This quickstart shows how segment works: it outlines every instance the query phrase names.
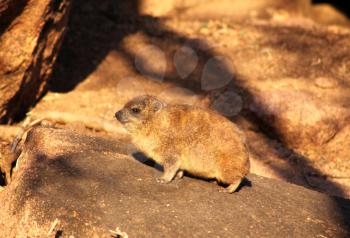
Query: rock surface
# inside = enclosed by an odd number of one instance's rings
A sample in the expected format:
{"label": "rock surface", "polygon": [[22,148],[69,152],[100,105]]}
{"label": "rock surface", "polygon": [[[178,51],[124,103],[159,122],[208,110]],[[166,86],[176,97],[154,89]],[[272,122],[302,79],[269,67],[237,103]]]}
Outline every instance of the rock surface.
{"label": "rock surface", "polygon": [[193,178],[185,177],[170,184],[158,184],[155,179],[161,172],[137,160],[129,156],[133,150],[128,143],[118,140],[99,137],[94,137],[65,130],[39,127],[30,132],[25,143],[24,156],[19,160],[14,181],[0,193],[0,201],[2,205],[0,211],[0,237],[8,238],[13,237],[111,237],[109,230],[118,229],[132,237],[347,237],[350,214],[350,201],[332,197],[291,184],[253,175],[248,176],[251,184],[247,183],[238,193],[230,194],[218,193],[216,184]]}
{"label": "rock surface", "polygon": [[71,4],[69,0],[61,0],[57,1],[45,0],[32,0],[28,1],[14,0],[6,0],[0,2],[0,95],[0,122],[10,122],[16,117],[24,115],[29,107],[33,105],[39,98],[43,92],[48,79],[51,74],[52,68],[58,54],[66,27],[70,6]]}
{"label": "rock surface", "polygon": [[[339,25],[350,26],[350,22],[346,13],[342,12],[339,8],[346,9],[346,3],[341,1],[321,1],[299,0],[288,1],[288,2],[281,0],[262,0],[250,1],[228,0],[184,0],[182,1],[168,0],[159,1],[155,0],[140,0],[138,8],[139,13],[159,17],[164,17],[179,16],[182,18],[201,19],[205,19],[209,18],[214,19],[229,18],[237,20],[243,20],[250,16],[261,17],[266,19],[271,18],[284,18],[291,13],[295,17],[306,17],[318,23],[326,25]],[[274,14],[278,12],[278,17]]]}
{"label": "rock surface", "polygon": [[[132,97],[147,93],[156,95],[171,103],[184,103],[213,108],[239,124],[247,134],[252,153],[253,171],[261,175],[276,178],[341,196],[350,197],[350,178],[349,142],[350,74],[349,70],[350,30],[344,27],[320,25],[305,17],[297,17],[291,12],[271,12],[271,17],[248,16],[241,22],[230,19],[205,19],[187,18],[182,15],[174,15],[166,19],[135,15],[138,9],[122,11],[119,3],[109,0],[99,2],[75,0],[79,3],[72,10],[68,31],[50,87],[51,91],[37,105],[30,113],[35,118],[46,117],[55,122],[78,126],[84,125],[99,131],[104,130],[115,135],[122,131],[112,115]],[[119,12],[130,13],[127,17]]]}
{"label": "rock surface", "polygon": [[237,18],[242,18],[250,14],[254,15],[261,14],[268,14],[269,11],[274,10],[283,10],[291,12],[298,15],[301,15],[307,12],[311,7],[311,0],[296,0],[287,2],[282,0],[264,0],[250,1],[228,0],[185,0],[181,1],[167,0],[160,2],[156,0],[139,0],[139,10],[141,14],[148,14],[154,16],[169,16],[177,13],[181,13],[181,17],[202,18],[220,18],[224,17]]}

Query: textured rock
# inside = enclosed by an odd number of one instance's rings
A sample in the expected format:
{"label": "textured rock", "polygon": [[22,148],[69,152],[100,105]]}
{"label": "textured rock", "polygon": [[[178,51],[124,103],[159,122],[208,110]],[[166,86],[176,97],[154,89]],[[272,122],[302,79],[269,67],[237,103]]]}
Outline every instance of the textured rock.
{"label": "textured rock", "polygon": [[[30,113],[35,118],[45,117],[60,123],[84,125],[89,128],[117,133],[118,124],[113,117],[115,111],[131,98],[143,94],[152,94],[160,96],[169,102],[194,104],[215,109],[234,120],[244,117],[240,122],[248,137],[257,131],[258,135],[247,139],[257,163],[256,172],[268,176],[278,177],[287,181],[318,189],[320,185],[304,180],[311,174],[328,184],[332,177],[338,177],[336,185],[321,190],[342,196],[350,196],[350,179],[343,175],[350,172],[348,137],[348,117],[350,92],[350,31],[342,27],[318,25],[311,20],[283,11],[272,13],[272,18],[250,17],[243,22],[237,22],[233,19],[186,19],[180,10],[173,18],[159,19],[141,16],[130,17],[137,9],[122,11],[125,15],[120,15],[120,2],[105,0],[100,2],[76,0],[71,19],[68,33],[60,55],[51,90]],[[151,57],[141,49],[151,45],[164,52]],[[221,56],[229,60],[231,64],[215,64],[207,70],[209,63]],[[309,162],[316,170],[306,173],[301,165]],[[274,174],[261,172],[258,168],[261,163]],[[246,127],[241,122],[251,120],[252,127]],[[333,193],[333,187],[339,188],[339,181],[343,187]],[[224,79],[231,73],[230,81]],[[253,113],[254,121],[249,117]],[[292,6],[298,1],[291,1]]]}
{"label": "textured rock", "polygon": [[[301,79],[284,79],[280,81],[266,81],[263,83],[256,83],[258,90],[254,90],[254,103],[252,103],[250,109],[259,115],[266,124],[276,129],[276,130],[283,142],[284,142],[292,148],[296,148],[302,150],[311,146],[318,147],[326,144],[333,139],[336,134],[345,126],[349,124],[350,108],[346,105],[342,105],[323,98],[318,98],[317,93],[323,89],[316,89],[312,90],[312,87],[307,88],[308,85]],[[295,81],[295,83],[290,82]]]}
{"label": "textured rock", "polygon": [[[36,128],[27,137],[24,156],[20,159],[15,178],[12,183],[0,192],[0,201],[2,205],[0,211],[0,237],[36,237],[57,236],[68,237],[72,235],[76,237],[110,237],[110,231],[117,227],[131,237],[286,237],[348,237],[349,200],[331,197],[298,186],[253,175],[248,176],[251,184],[247,183],[236,194],[225,194],[217,192],[217,185],[198,179],[185,177],[170,184],[157,184],[155,177],[161,175],[159,171],[128,156],[134,150],[125,142],[106,138],[89,136],[58,129]],[[144,158],[136,156],[140,161]]]}
{"label": "textured rock", "polygon": [[67,22],[69,10],[71,4],[69,0],[60,0],[56,1],[44,0],[32,0],[28,1],[10,0],[0,2],[0,19],[1,23],[0,30],[1,34],[0,39],[0,121],[4,122],[13,120],[15,116],[23,115],[30,106],[42,95],[47,81],[51,73],[58,51],[60,47]]}

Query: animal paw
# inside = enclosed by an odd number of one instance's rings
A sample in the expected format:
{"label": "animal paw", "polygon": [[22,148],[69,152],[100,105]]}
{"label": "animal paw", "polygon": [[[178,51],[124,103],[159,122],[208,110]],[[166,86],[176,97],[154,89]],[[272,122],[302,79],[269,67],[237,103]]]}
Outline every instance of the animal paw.
{"label": "animal paw", "polygon": [[155,179],[157,180],[156,181],[161,184],[165,184],[170,182],[166,180],[161,177],[159,177]]}
{"label": "animal paw", "polygon": [[182,179],[184,175],[184,171],[183,170],[179,170],[176,175],[175,178],[177,180]]}
{"label": "animal paw", "polygon": [[233,193],[228,189],[223,187],[219,187],[218,191],[222,193]]}

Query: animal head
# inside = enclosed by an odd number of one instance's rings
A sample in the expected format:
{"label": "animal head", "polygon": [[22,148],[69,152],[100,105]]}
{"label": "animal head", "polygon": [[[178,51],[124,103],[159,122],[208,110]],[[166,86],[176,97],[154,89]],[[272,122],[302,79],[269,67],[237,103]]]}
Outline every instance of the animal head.
{"label": "animal head", "polygon": [[147,121],[149,120],[157,113],[163,108],[165,107],[165,104],[154,96],[146,95],[137,97],[126,103],[124,107],[119,111],[115,113],[116,119],[123,124],[126,129],[130,131],[134,130],[138,128]]}

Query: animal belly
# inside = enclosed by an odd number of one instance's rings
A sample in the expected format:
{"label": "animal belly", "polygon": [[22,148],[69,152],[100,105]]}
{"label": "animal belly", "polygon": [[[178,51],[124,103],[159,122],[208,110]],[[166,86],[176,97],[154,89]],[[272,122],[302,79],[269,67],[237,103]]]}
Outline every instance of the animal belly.
{"label": "animal belly", "polygon": [[193,175],[200,177],[207,178],[215,178],[215,171],[216,171],[214,163],[206,161],[199,157],[195,158],[188,159],[190,158],[185,159],[185,161],[187,162],[183,163],[182,169]]}

